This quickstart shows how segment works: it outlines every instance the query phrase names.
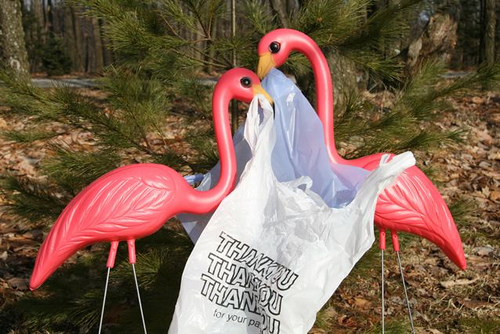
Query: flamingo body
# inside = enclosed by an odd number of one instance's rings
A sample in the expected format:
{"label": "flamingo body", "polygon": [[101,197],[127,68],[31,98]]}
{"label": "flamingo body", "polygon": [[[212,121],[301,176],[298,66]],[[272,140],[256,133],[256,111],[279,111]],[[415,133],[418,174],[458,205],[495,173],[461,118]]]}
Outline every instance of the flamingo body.
{"label": "flamingo body", "polygon": [[[451,213],[438,190],[425,174],[415,165],[402,172],[392,187],[388,187],[378,197],[375,215],[375,224],[381,228],[393,231],[402,231],[423,237],[431,241],[443,250],[443,252],[461,269],[466,269],[466,262],[462,246],[462,242]],[[382,154],[374,154],[361,159],[351,160],[355,166],[370,170],[374,170],[378,165]]]}
{"label": "flamingo body", "polygon": [[88,245],[98,242],[124,241],[144,237],[155,232],[171,217],[177,213],[188,209],[185,200],[181,200],[181,196],[173,196],[176,194],[193,190],[181,176],[169,167],[156,164],[137,164],[119,168],[102,176],[92,183],[75,197],[64,210],[55,223],[40,249],[30,283],[30,289],[36,289],[68,258],[78,250]]}
{"label": "flamingo body", "polygon": [[[462,269],[467,268],[461,240],[454,221],[446,204],[437,189],[421,170],[414,166],[408,169],[398,177],[392,187],[387,187],[385,191],[379,195],[375,215],[375,223],[381,230],[403,231],[422,236],[440,247],[455,264]],[[384,153],[380,153],[352,160],[343,159],[338,153],[335,146],[333,122],[333,93],[330,72],[327,62],[318,45],[308,36],[298,31],[290,29],[277,29],[265,35],[259,43],[258,50],[259,56],[258,75],[262,78],[274,67],[278,67],[285,63],[290,53],[296,51],[303,53],[311,63],[314,73],[317,91],[317,112],[323,125],[325,142],[331,162],[359,167],[371,171],[378,166]]]}
{"label": "flamingo body", "polygon": [[215,88],[213,102],[214,125],[221,163],[221,176],[216,186],[208,191],[197,191],[190,186],[182,176],[167,166],[156,164],[138,164],[121,167],[109,172],[97,179],[75,197],[62,212],[44,241],[38,253],[34,269],[30,281],[30,288],[33,290],[39,287],[64,261],[81,248],[97,242],[111,242],[111,249],[107,264],[108,268],[113,267],[118,242],[127,241],[129,248],[129,261],[135,264],[135,239],[149,235],[157,231],[171,217],[182,212],[199,214],[213,211],[234,187],[236,176],[236,161],[229,122],[228,105],[231,99],[236,98],[244,102],[250,102],[257,93],[269,97],[261,87],[258,77],[251,71],[244,69],[232,69],[222,76]]}

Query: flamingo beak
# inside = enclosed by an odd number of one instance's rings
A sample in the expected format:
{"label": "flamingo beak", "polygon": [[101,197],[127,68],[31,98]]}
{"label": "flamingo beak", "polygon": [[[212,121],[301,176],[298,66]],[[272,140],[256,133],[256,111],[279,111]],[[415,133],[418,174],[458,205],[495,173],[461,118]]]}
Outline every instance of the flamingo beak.
{"label": "flamingo beak", "polygon": [[260,84],[258,85],[254,85],[253,88],[253,92],[254,96],[258,94],[262,94],[270,103],[272,106],[274,103],[274,102],[270,95],[264,90]]}
{"label": "flamingo beak", "polygon": [[257,73],[258,77],[262,80],[272,69],[276,67],[276,65],[270,52],[267,52],[259,56],[259,60],[258,64]]}

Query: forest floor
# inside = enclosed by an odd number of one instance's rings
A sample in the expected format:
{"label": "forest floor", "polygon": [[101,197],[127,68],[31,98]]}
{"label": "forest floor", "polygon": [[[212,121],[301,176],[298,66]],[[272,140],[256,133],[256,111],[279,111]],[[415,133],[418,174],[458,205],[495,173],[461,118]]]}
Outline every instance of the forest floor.
{"label": "forest floor", "polygon": [[[458,144],[445,144],[431,153],[417,152],[416,156],[421,168],[432,168],[432,178],[437,184],[444,198],[450,202],[460,201],[472,208],[467,218],[457,222],[464,246],[468,266],[466,271],[459,270],[437,247],[426,240],[404,234],[400,235],[402,260],[417,333],[500,333],[500,96],[491,93],[473,92],[451,100],[455,110],[446,113],[438,125],[445,129],[464,129],[467,133],[463,142]],[[315,326],[309,333],[379,333],[381,312],[380,301],[380,252],[376,243],[358,264],[318,315]],[[0,333],[25,333],[22,328],[22,315],[11,309],[22,299],[31,298],[32,294],[28,288],[28,282],[38,248],[46,232],[41,229],[30,229],[24,224],[18,221],[5,210],[5,199],[0,197],[0,307],[4,312],[0,319]],[[0,138],[0,174],[5,172],[35,177],[41,159],[50,151],[46,142],[39,141],[29,145],[16,143]],[[386,333],[409,333],[404,296],[395,254],[390,248],[386,253],[385,269],[386,289]],[[5,109],[0,109],[0,130],[21,130],[29,120],[11,114]],[[70,143],[81,140],[85,133],[70,133],[54,126],[54,131],[60,131],[59,139]]]}

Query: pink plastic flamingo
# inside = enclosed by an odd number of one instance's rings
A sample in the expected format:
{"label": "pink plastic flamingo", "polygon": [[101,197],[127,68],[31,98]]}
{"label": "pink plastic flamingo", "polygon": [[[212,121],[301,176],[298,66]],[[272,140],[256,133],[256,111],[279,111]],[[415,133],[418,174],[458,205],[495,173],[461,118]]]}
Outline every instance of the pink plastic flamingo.
{"label": "pink plastic flamingo", "polygon": [[182,176],[169,167],[157,164],[137,164],[118,168],[104,175],[92,183],[75,197],[62,212],[39,250],[30,282],[30,289],[36,289],[68,258],[78,250],[90,244],[101,242],[111,242],[111,248],[107,263],[108,271],[114,264],[117,249],[119,241],[128,241],[129,260],[133,265],[136,261],[135,250],[135,239],[149,235],[157,231],[171,217],[182,212],[201,214],[213,211],[234,186],[236,175],[236,161],[229,122],[228,105],[231,99],[237,99],[249,103],[256,94],[262,94],[271,100],[260,85],[260,81],[254,73],[245,69],[232,69],[224,74],[216,85],[212,102],[214,126],[221,163],[221,177],[216,186],[208,191],[197,191],[190,186]]}
{"label": "pink plastic flamingo", "polygon": [[[436,188],[423,172],[416,167],[411,167],[399,176],[395,185],[387,189],[379,196],[375,217],[376,224],[383,230],[388,229],[392,231],[404,231],[424,237],[439,246],[454,263],[462,269],[466,269],[466,264],[461,240],[453,219],[444,201]],[[378,166],[381,158],[385,153],[376,154],[352,160],[343,159],[337,152],[334,139],[333,116],[333,98],[331,77],[327,61],[316,43],[306,35],[293,29],[277,29],[265,35],[260,42],[258,47],[259,61],[257,74],[262,79],[273,67],[278,67],[285,63],[290,53],[295,50],[304,54],[312,64],[317,90],[317,112],[323,124],[325,140],[329,156],[332,162],[360,167],[371,171]]]}
{"label": "pink plastic flamingo", "polygon": [[[375,215],[375,223],[380,229],[380,247],[382,251],[382,260],[385,247],[385,232],[387,228],[391,231],[393,246],[399,258],[399,244],[396,231],[404,231],[424,237],[440,247],[449,258],[459,267],[465,270],[466,264],[462,243],[454,221],[448,208],[437,189],[421,170],[414,166],[408,169],[399,176],[395,184],[379,195]],[[337,152],[334,138],[333,113],[334,109],[332,83],[329,68],[326,59],[317,44],[309,37],[303,33],[290,29],[277,29],[265,35],[261,40],[258,46],[259,63],[257,73],[261,79],[273,68],[278,67],[284,64],[293,50],[303,53],[311,63],[315,79],[317,94],[317,111],[324,128],[324,136],[330,160],[335,163],[360,167],[371,171],[377,167],[384,153],[376,154],[352,160],[343,159]],[[410,312],[410,320],[413,326]]]}

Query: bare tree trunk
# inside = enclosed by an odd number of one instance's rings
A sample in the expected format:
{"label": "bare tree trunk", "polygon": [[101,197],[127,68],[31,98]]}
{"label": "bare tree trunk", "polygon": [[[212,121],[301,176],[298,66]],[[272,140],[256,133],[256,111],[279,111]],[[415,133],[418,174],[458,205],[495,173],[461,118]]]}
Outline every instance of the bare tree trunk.
{"label": "bare tree trunk", "polygon": [[269,0],[272,9],[276,14],[281,24],[284,28],[286,28],[290,27],[290,17],[288,13],[287,12],[287,0]]}
{"label": "bare tree trunk", "polygon": [[54,20],[53,10],[54,11],[53,5],[53,1],[51,0],[47,0],[46,17],[46,24],[47,30],[49,33],[53,33],[54,31],[54,24],[53,26]]}
{"label": "bare tree trunk", "polygon": [[100,19],[99,18],[98,23],[102,38],[102,43],[103,61],[103,65],[106,66],[112,63],[113,61],[113,56],[112,52],[110,48],[110,43],[109,39],[105,37],[104,30],[104,25],[105,23]]}
{"label": "bare tree trunk", "polygon": [[333,53],[327,56],[329,66],[332,73],[332,77],[334,100],[335,106],[341,106],[345,104],[346,96],[351,93],[357,91],[358,87],[357,83],[356,66],[352,61],[335,52],[331,52]]}
{"label": "bare tree trunk", "polygon": [[485,39],[484,43],[485,49],[484,54],[485,52],[485,60],[488,65],[492,65],[495,61],[495,31],[496,19],[495,4],[495,0],[486,0],[485,16]]}
{"label": "bare tree trunk", "polygon": [[407,54],[406,65],[408,73],[412,73],[425,59],[438,58],[449,64],[458,39],[458,24],[450,14],[446,13],[438,13],[431,17],[431,18],[419,37],[414,39],[409,45]]}
{"label": "bare tree trunk", "polygon": [[74,8],[67,9],[70,11],[72,26],[68,27],[68,30],[72,29],[73,34],[75,38],[75,57],[76,58],[72,59],[73,65],[73,70],[76,70],[78,72],[84,72],[85,70],[84,56],[83,49],[84,49],[83,40],[84,33],[82,30],[82,18],[76,13]]}
{"label": "bare tree trunk", "polygon": [[37,22],[37,28],[38,26],[42,35],[46,32],[43,30],[44,26],[44,15],[43,2],[41,1],[33,1],[32,4],[32,9]]}
{"label": "bare tree trunk", "polygon": [[0,0],[0,54],[3,62],[20,73],[26,75],[29,73],[29,65],[27,53],[25,45],[24,32],[22,22],[21,4],[19,0]]}
{"label": "bare tree trunk", "polygon": [[485,47],[486,25],[486,0],[480,0],[478,1],[479,7],[479,23],[480,27],[479,50],[479,59],[478,63],[483,63],[485,60],[485,52],[486,48]]}
{"label": "bare tree trunk", "polygon": [[82,18],[81,22],[80,27],[82,34],[82,50],[84,69],[85,72],[90,72],[91,68],[90,67],[90,55],[91,51],[90,50],[88,29],[89,27],[88,19],[86,18]]}
{"label": "bare tree trunk", "polygon": [[75,34],[73,28],[73,18],[70,7],[64,7],[64,22],[65,30],[63,35],[65,44],[67,48],[67,51],[72,63],[72,68],[74,71],[78,56],[77,51]]}
{"label": "bare tree trunk", "polygon": [[91,20],[92,34],[92,38],[94,46],[94,71],[92,72],[100,72],[102,71],[104,66],[103,57],[103,50],[101,34],[100,28],[98,22],[96,18],[92,18]]}

